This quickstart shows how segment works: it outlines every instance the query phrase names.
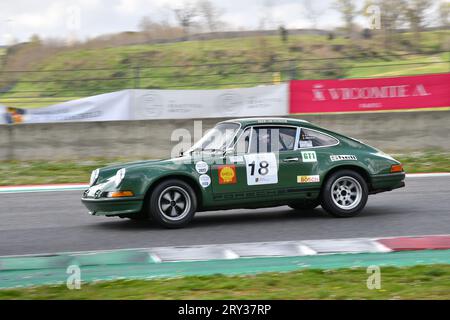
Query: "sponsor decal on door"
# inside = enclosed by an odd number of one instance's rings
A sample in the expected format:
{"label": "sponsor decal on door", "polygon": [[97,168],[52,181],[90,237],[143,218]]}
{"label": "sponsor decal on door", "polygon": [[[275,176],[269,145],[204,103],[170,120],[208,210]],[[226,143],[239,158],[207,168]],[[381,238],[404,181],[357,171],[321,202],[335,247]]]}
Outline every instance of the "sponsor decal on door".
{"label": "sponsor decal on door", "polygon": [[297,183],[315,183],[320,182],[320,176],[318,175],[309,175],[307,176],[297,176]]}
{"label": "sponsor decal on door", "polygon": [[275,153],[261,153],[259,154],[250,154],[244,156],[246,165],[247,183],[249,185],[255,185],[274,184],[278,183],[278,168]]}
{"label": "sponsor decal on door", "polygon": [[235,165],[224,165],[218,167],[219,184],[234,184],[237,182],[236,173],[236,169]]}
{"label": "sponsor decal on door", "polygon": [[330,160],[333,162],[337,161],[352,160],[357,160],[357,157],[354,155],[330,155]]}
{"label": "sponsor decal on door", "polygon": [[302,156],[302,161],[305,162],[317,162],[317,158],[316,153],[315,151],[303,151],[301,152]]}

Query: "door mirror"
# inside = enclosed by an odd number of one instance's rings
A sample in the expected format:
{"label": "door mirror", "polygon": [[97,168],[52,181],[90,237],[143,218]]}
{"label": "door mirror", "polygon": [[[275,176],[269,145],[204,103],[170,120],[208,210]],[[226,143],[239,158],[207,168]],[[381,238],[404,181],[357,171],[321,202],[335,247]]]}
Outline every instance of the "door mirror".
{"label": "door mirror", "polygon": [[234,148],[227,148],[224,152],[224,156],[233,155],[235,150]]}

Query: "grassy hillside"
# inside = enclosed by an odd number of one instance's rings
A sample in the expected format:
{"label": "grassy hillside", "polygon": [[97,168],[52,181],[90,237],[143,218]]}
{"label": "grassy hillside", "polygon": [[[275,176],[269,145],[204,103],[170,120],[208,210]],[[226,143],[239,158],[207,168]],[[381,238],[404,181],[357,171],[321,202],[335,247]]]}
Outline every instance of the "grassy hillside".
{"label": "grassy hillside", "polygon": [[449,53],[442,53],[443,43],[449,39],[450,31],[423,32],[419,49],[411,50],[412,34],[402,34],[396,47],[387,52],[376,38],[353,41],[340,37],[331,39],[326,36],[312,35],[290,36],[287,42],[283,42],[278,36],[253,37],[202,41],[191,41],[163,44],[123,46],[100,49],[76,48],[53,53],[31,66],[33,73],[2,73],[2,84],[10,84],[10,91],[0,95],[0,103],[13,106],[28,107],[47,105],[57,102],[107,92],[130,88],[164,89],[215,88],[246,87],[273,82],[274,75],[279,73],[283,82],[292,78],[302,79],[339,78],[386,76],[442,72],[449,72]]}

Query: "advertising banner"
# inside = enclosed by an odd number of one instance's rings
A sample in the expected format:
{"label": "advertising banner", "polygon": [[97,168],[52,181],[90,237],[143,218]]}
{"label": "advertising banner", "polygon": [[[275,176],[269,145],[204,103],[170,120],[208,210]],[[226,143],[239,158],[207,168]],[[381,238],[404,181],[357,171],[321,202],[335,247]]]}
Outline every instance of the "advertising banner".
{"label": "advertising banner", "polygon": [[46,107],[31,109],[25,109],[22,118],[22,123],[41,123],[64,122],[95,121],[104,121],[131,120],[130,116],[129,93],[125,90],[116,92],[98,95],[70,101]]}
{"label": "advertising banner", "polygon": [[28,109],[6,108],[6,113],[1,123],[42,123],[65,122],[98,121],[138,120],[153,119],[180,119],[222,117],[264,116],[282,116],[288,114],[288,88],[286,84],[226,90],[136,90],[132,89],[98,95],[70,101],[46,107]]}
{"label": "advertising banner", "polygon": [[388,110],[445,107],[450,107],[450,95],[449,91],[450,73],[438,74],[367,79],[310,80],[295,80],[290,83],[290,114],[303,113],[349,112],[362,111],[381,111]]}
{"label": "advertising banner", "polygon": [[131,102],[133,106],[135,119],[170,119],[224,117],[269,116],[280,116],[287,115],[288,111],[288,86],[284,84],[259,87],[221,90],[132,90],[132,95]]}
{"label": "advertising banner", "polygon": [[0,106],[0,126],[1,124],[5,124],[9,123],[7,121],[7,110],[5,106],[1,105]]}

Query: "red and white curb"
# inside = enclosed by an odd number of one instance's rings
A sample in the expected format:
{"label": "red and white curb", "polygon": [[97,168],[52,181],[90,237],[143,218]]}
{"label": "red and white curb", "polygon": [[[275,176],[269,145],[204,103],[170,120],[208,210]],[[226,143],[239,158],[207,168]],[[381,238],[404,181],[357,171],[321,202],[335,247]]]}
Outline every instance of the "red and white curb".
{"label": "red and white curb", "polygon": [[63,255],[84,255],[91,256],[122,252],[141,253],[146,253],[155,263],[185,261],[200,261],[247,258],[311,256],[318,255],[341,254],[374,253],[384,253],[402,251],[425,250],[450,250],[450,235],[431,235],[429,236],[417,236],[374,238],[361,238],[314,240],[285,241],[267,242],[241,243],[183,246],[125,249],[59,253],[55,254],[45,253],[31,255],[9,256],[4,256],[0,258],[25,257],[41,257]]}
{"label": "red and white curb", "polygon": [[207,245],[180,247],[168,247],[145,249],[151,253],[154,259],[161,262],[172,261],[192,261],[218,259],[229,259],[263,257],[274,257],[307,256],[323,254],[375,253],[383,253],[410,250],[427,250],[450,249],[450,235],[441,235],[437,236],[402,237],[382,238],[365,238],[345,239],[311,240],[244,243],[213,245]]}
{"label": "red and white curb", "polygon": [[[16,193],[39,192],[47,192],[70,191],[83,191],[89,187],[89,184],[77,183],[69,183],[67,184],[55,184],[33,185],[4,186],[0,186],[0,194],[5,193]],[[446,177],[450,177],[450,173],[443,172],[445,173],[422,173],[406,174],[407,179],[415,178]]]}

